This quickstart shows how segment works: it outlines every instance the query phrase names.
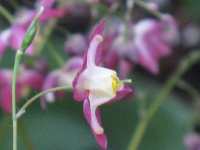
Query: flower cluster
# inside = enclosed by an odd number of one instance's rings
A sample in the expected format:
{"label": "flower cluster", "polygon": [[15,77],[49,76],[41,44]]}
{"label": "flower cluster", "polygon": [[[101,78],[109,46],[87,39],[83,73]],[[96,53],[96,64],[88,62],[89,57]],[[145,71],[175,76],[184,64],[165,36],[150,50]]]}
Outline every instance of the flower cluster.
{"label": "flower cluster", "polygon": [[[78,101],[83,101],[83,108],[85,117],[98,143],[102,149],[107,149],[107,139],[102,126],[101,116],[99,106],[116,101],[132,93],[132,89],[123,83],[122,79],[126,79],[128,75],[132,70],[135,64],[139,64],[152,73],[157,75],[159,72],[159,60],[163,57],[168,56],[171,52],[171,48],[178,38],[178,31],[176,21],[169,15],[163,13],[161,20],[149,19],[142,20],[135,24],[129,24],[113,25],[109,30],[109,28],[105,21],[101,21],[90,34],[89,36],[84,36],[77,34],[72,35],[65,43],[65,52],[73,56],[84,56],[83,64],[73,83],[74,98]],[[115,71],[116,68],[119,72],[119,77]],[[87,51],[85,51],[87,43],[89,43]],[[103,32],[105,27],[106,32]]]}
{"label": "flower cluster", "polygon": [[[19,49],[22,43],[24,36],[29,24],[30,24],[37,11],[35,10],[37,9],[26,9],[24,8],[17,12],[14,18],[10,27],[0,32],[0,56],[2,57],[6,49],[6,47],[10,47],[15,50]],[[36,6],[44,6],[44,11],[40,18],[41,23],[42,22],[45,22],[51,19],[55,18],[59,18],[63,16],[64,14],[64,9],[58,8],[60,9],[52,8],[52,7],[55,1],[56,0],[38,0],[36,4]],[[33,55],[35,53],[34,48],[34,44],[31,44],[27,51],[27,52],[29,55]]]}
{"label": "flower cluster", "polygon": [[[83,112],[86,119],[98,144],[100,145],[101,149],[107,150],[107,138],[102,123],[100,109],[102,105],[119,101],[133,94],[133,88],[128,85],[126,79],[136,65],[140,65],[153,74],[159,74],[159,62],[162,58],[170,55],[173,47],[178,38],[178,33],[177,24],[172,16],[163,13],[159,19],[142,19],[138,22],[124,21],[110,17],[106,20],[101,20],[92,30],[89,34],[77,33],[70,33],[68,37],[63,44],[63,50],[70,58],[60,68],[46,72],[46,63],[40,62],[36,68],[21,67],[17,81],[17,99],[19,100],[28,95],[29,89],[40,90],[45,90],[59,86],[67,85],[72,88],[74,99],[79,102],[83,102]],[[19,49],[21,45],[26,31],[33,18],[36,13],[35,9],[24,9],[16,13],[10,27],[0,32],[0,55],[2,58],[7,46],[15,50]],[[70,14],[74,15],[82,15],[81,5],[68,5],[60,7],[55,7],[55,0],[37,0],[34,6],[36,8],[40,5],[44,5],[44,12],[39,19],[45,25],[52,19],[58,19]],[[11,81],[12,71],[8,69],[0,69],[0,105],[5,112],[11,113]],[[42,108],[46,108],[47,103],[52,103],[59,97],[63,96],[64,92],[51,92],[42,97],[41,102]],[[110,7],[117,2],[114,0],[96,1],[88,0],[89,6],[94,3],[104,3]],[[30,55],[35,54],[37,50],[36,43],[33,42],[26,52]]]}
{"label": "flower cluster", "polygon": [[174,19],[169,15],[164,15],[163,14],[161,20],[147,19],[142,20],[135,24],[130,24],[127,26],[123,24],[122,23],[121,31],[118,31],[118,36],[114,39],[112,47],[111,53],[117,53],[114,55],[116,55],[121,59],[127,59],[133,64],[139,64],[149,71],[154,74],[158,74],[159,72],[159,62],[160,58],[167,56],[171,53],[171,47],[178,38],[178,32],[176,23]]}
{"label": "flower cluster", "polygon": [[[104,55],[104,59],[102,63],[104,63],[106,67],[114,69],[119,69],[120,77],[125,78],[131,71],[134,65],[138,64],[142,66],[146,69],[153,74],[159,74],[159,60],[164,57],[168,56],[171,52],[171,49],[178,40],[179,35],[178,32],[177,25],[175,21],[171,16],[167,14],[163,14],[161,20],[149,19],[145,19],[140,21],[135,24],[127,24],[111,19],[111,25],[108,25],[106,34],[104,36],[105,42],[101,46],[101,50],[102,48],[101,54]],[[88,38],[83,36],[79,34],[75,34],[70,37],[65,43],[65,51],[69,54],[77,55],[81,56],[86,48]],[[101,59],[100,57],[97,59]]]}

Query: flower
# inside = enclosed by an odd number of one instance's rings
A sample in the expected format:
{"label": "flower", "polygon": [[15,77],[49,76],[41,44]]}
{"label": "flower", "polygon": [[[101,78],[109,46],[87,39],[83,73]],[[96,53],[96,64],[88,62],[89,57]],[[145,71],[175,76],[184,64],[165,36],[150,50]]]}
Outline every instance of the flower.
{"label": "flower", "polygon": [[83,51],[86,50],[87,46],[87,41],[85,37],[81,34],[75,34],[71,36],[70,35],[69,39],[66,40],[65,45],[65,52],[75,55],[82,55]]}
{"label": "flower", "polygon": [[[36,9],[22,9],[16,13],[15,18],[15,19],[10,27],[0,32],[0,56],[2,56],[8,46],[15,50],[19,49],[22,43],[24,36],[29,25],[32,21],[37,12]],[[44,23],[45,22],[53,18],[59,18],[63,16],[64,14],[64,9],[60,8],[51,8],[51,5],[53,5],[53,1],[48,0],[44,0],[35,4],[38,4],[36,5],[42,4],[45,6],[45,10],[44,11],[40,17],[40,21]],[[34,44],[31,44],[27,50],[27,54],[32,55],[34,54]]]}
{"label": "flower", "polygon": [[[121,64],[119,63],[126,61],[126,68],[127,66],[126,74],[131,71],[131,66],[134,64],[138,64],[142,66],[152,73],[157,75],[159,72],[159,60],[164,57],[168,56],[171,52],[171,48],[178,40],[178,32],[177,25],[174,19],[169,15],[163,13],[161,20],[148,19],[144,19],[135,24],[131,24],[126,25],[122,23],[116,30],[117,35],[113,41],[113,45],[112,45],[110,54],[108,56],[107,60],[108,67],[110,63],[114,63],[108,61],[113,61],[113,56],[115,56],[115,60],[118,59],[118,61],[115,61],[115,65],[119,65],[120,69]],[[125,75],[123,71],[124,76]]]}
{"label": "flower", "polygon": [[10,36],[10,30],[5,30],[1,32],[0,35],[0,55],[1,57],[4,53],[5,49],[9,43],[8,40]]}
{"label": "flower", "polygon": [[[31,69],[21,68],[20,75],[18,76],[16,86],[17,84],[17,90],[16,94],[18,102],[21,98],[22,98],[28,95],[30,89],[39,90],[41,89],[42,84],[43,80],[43,76],[35,70]],[[12,72],[13,74],[12,70],[6,69],[1,69],[0,72],[0,105],[4,112],[9,113],[11,113],[12,109],[11,110],[12,102],[11,92]]]}
{"label": "flower", "polygon": [[45,8],[49,8],[53,6],[56,0],[38,0],[37,3],[39,5],[41,5],[45,7]]}
{"label": "flower", "polygon": [[200,148],[200,135],[196,133],[192,133],[188,135],[187,135],[184,140],[184,142],[186,146],[187,150],[199,150]]}
{"label": "flower", "polygon": [[[125,79],[129,74],[131,72],[134,65],[134,62],[131,60],[136,56],[132,55],[133,48],[134,50],[133,39],[133,35],[128,33],[126,34],[125,24],[124,24],[120,22],[120,23],[119,27],[115,29],[115,34],[117,34],[113,40],[113,43],[110,48],[111,49],[106,58],[106,60],[105,62],[108,67],[114,68],[118,68],[119,72],[119,75],[121,79]],[[132,24],[128,26],[130,26],[130,28],[132,28]]]}
{"label": "flower", "polygon": [[[65,85],[71,87],[72,87],[72,83],[77,73],[81,67],[82,63],[82,58],[78,57],[72,57],[67,61],[61,69],[58,69],[53,71],[49,73],[45,79],[43,86],[43,90],[45,90],[59,86],[63,86]],[[42,108],[46,108],[46,102],[50,102],[48,103],[54,102],[56,97],[63,96],[63,92],[56,92],[55,94],[52,92],[49,93],[44,96],[46,97],[42,97],[41,102],[41,104]]]}
{"label": "flower", "polygon": [[102,149],[107,149],[107,139],[103,128],[101,124],[101,119],[99,107],[104,104],[114,102],[127,95],[132,93],[132,88],[125,86],[123,82],[118,78],[117,74],[114,70],[99,66],[99,62],[96,60],[102,60],[96,58],[103,56],[97,51],[101,51],[101,45],[103,41],[103,34],[105,23],[104,21],[101,21],[95,28],[91,34],[89,46],[87,51],[84,57],[83,64],[79,72],[73,82],[73,88],[74,96],[75,100],[79,101],[83,101],[83,107],[84,115],[91,128],[94,135],[98,143]]}
{"label": "flower", "polygon": [[163,15],[161,20],[160,21],[156,21],[152,19],[146,19],[139,22],[135,25],[133,30],[134,32],[134,50],[132,51],[132,55],[136,56],[136,60],[133,60],[140,64],[154,74],[157,74],[159,71],[159,61],[161,57],[168,56],[171,52],[171,47],[173,43],[173,42],[177,40],[178,33],[177,26],[174,19],[171,16],[167,15]]}

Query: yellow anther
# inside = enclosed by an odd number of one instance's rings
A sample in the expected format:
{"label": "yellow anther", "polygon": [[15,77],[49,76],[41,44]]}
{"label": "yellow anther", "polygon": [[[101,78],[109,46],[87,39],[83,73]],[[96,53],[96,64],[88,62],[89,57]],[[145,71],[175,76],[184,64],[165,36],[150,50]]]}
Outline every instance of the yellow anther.
{"label": "yellow anther", "polygon": [[121,87],[122,83],[116,75],[112,75],[112,88],[114,93]]}

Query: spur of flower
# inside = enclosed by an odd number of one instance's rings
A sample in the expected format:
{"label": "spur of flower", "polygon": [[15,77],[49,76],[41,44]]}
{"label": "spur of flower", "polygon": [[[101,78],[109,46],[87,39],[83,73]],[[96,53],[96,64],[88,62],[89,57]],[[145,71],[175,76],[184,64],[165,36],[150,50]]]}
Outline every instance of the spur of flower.
{"label": "spur of flower", "polygon": [[79,101],[83,101],[83,107],[84,115],[91,128],[94,135],[96,139],[98,144],[100,145],[101,149],[107,149],[107,139],[103,128],[101,124],[101,119],[99,107],[101,105],[114,102],[132,93],[132,88],[125,85],[123,81],[121,81],[114,70],[103,67],[99,65],[101,63],[99,57],[103,57],[101,53],[104,42],[103,34],[105,23],[105,21],[101,21],[95,28],[91,34],[89,40],[90,38],[88,49],[85,54],[82,66],[80,70],[77,74],[73,82],[73,88],[74,96],[75,100]]}

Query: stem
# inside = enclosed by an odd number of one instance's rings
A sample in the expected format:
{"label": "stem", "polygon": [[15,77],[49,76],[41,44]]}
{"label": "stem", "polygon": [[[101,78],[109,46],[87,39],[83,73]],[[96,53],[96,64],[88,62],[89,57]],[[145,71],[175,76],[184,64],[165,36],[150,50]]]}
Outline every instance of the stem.
{"label": "stem", "polygon": [[200,95],[199,91],[193,87],[188,83],[184,81],[179,81],[177,84],[178,87],[186,92],[190,95],[193,100],[191,103],[192,103],[192,107],[194,111],[193,112],[194,114],[192,119],[191,124],[192,125],[194,126],[197,122],[198,124],[199,118],[199,114],[200,110],[199,112],[200,100],[199,102]]}
{"label": "stem", "polygon": [[16,109],[16,80],[19,66],[21,58],[22,58],[23,52],[21,50],[17,50],[17,53],[16,53],[14,66],[12,80],[12,113],[13,129],[13,150],[17,150],[17,124]]}
{"label": "stem", "polygon": [[160,93],[156,98],[155,100],[151,105],[144,118],[145,119],[141,119],[141,120],[136,128],[135,132],[133,136],[130,144],[128,148],[128,150],[137,150],[140,143],[142,139],[150,121],[154,116],[159,109],[161,105],[163,102],[173,89],[178,81],[179,81],[181,77],[191,66],[199,61],[200,61],[200,52],[198,51],[197,51],[190,54],[182,61],[178,67],[178,68],[170,78],[165,84],[162,89]]}
{"label": "stem", "polygon": [[144,1],[140,0],[135,0],[135,4],[136,4],[144,9],[149,12],[156,17],[160,19],[162,18],[162,14],[158,11],[151,9]]}
{"label": "stem", "polygon": [[71,87],[67,86],[59,86],[61,87],[57,87],[49,89],[48,89],[39,93],[28,100],[27,101],[20,109],[17,114],[16,117],[17,115],[17,119],[21,117],[26,111],[27,108],[35,101],[40,97],[45,95],[50,92],[54,92],[68,89],[71,89]]}
{"label": "stem", "polygon": [[6,10],[8,9],[6,9],[1,5],[0,6],[0,13],[10,22],[8,23],[12,23],[14,19],[14,17],[10,14],[11,13]]}
{"label": "stem", "polygon": [[185,91],[192,97],[195,99],[199,98],[200,97],[200,93],[193,87],[188,83],[182,80],[180,81],[178,81],[177,86],[181,89]]}
{"label": "stem", "polygon": [[138,92],[137,95],[135,95],[139,102],[138,114],[139,118],[143,119],[145,117],[147,109],[147,105],[146,100],[148,95],[146,94],[148,93],[142,93]]}

